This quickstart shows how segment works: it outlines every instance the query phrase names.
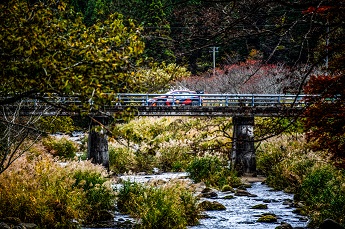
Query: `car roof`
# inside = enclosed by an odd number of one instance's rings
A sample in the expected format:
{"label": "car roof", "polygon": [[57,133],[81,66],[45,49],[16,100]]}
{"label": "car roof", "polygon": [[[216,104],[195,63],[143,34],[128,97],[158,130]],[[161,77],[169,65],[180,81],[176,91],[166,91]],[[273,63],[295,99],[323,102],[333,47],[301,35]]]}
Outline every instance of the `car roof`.
{"label": "car roof", "polygon": [[196,94],[196,92],[195,91],[185,90],[173,90],[175,91],[170,91],[166,93],[169,94],[176,94],[180,93],[180,94],[184,93],[189,94]]}

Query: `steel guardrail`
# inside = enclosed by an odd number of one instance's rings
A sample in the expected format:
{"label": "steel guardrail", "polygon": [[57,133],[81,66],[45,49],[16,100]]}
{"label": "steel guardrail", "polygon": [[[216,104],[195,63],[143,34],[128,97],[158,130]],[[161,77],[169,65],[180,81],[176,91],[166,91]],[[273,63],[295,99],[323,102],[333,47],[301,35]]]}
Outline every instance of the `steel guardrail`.
{"label": "steel guardrail", "polygon": [[[138,115],[146,116],[155,115],[185,115],[190,116],[213,115],[217,116],[245,115],[270,116],[278,116],[282,113],[283,116],[291,116],[296,114],[307,107],[309,102],[317,95],[270,94],[178,94],[151,94],[129,93],[121,93],[113,95],[109,94],[111,102],[97,108],[98,110],[108,115],[129,108],[136,109]],[[50,116],[54,115],[57,111],[58,107],[76,107],[82,109],[84,104],[78,96],[56,96],[41,96],[40,99],[33,99],[31,98],[22,100],[23,113],[27,115],[34,115],[40,112]],[[170,104],[161,103],[153,105],[150,101],[158,97],[169,97]],[[193,95],[194,103],[187,105],[182,104],[178,102],[180,97],[189,97]],[[65,111],[61,113],[61,108],[58,115],[75,115],[77,112],[69,111]],[[94,103],[92,98],[86,98],[88,105],[92,108]],[[97,109],[90,109],[89,112],[97,112]],[[43,110],[48,107],[51,108],[49,112]]]}

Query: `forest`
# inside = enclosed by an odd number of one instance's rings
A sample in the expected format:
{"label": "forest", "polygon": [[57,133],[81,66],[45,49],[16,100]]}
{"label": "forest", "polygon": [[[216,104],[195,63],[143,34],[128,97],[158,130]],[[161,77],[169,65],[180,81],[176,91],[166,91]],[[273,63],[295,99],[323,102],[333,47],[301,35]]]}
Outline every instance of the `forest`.
{"label": "forest", "polygon": [[[345,227],[345,118],[345,85],[344,0],[104,0],[3,0],[0,6],[0,139],[0,221],[14,226],[17,221],[33,223],[40,228],[77,228],[88,222],[98,221],[104,216],[100,212],[112,210],[114,205],[125,212],[142,219],[143,215],[131,213],[129,200],[135,194],[146,193],[146,188],[130,184],[119,195],[111,190],[111,174],[121,174],[129,171],[148,172],[157,167],[163,171],[188,171],[196,182],[204,181],[208,186],[220,189],[226,185],[239,186],[236,171],[222,170],[224,166],[231,144],[232,119],[210,118],[172,119],[167,118],[149,119],[134,117],[130,110],[115,114],[108,125],[95,129],[109,136],[110,173],[100,166],[93,164],[82,155],[76,160],[76,151],[85,152],[85,139],[79,147],[67,140],[58,141],[49,135],[59,132],[70,134],[74,131],[88,131],[92,118],[90,111],[101,112],[102,106],[109,104],[117,93],[163,93],[175,89],[201,90],[211,94],[303,94],[318,95],[306,109],[304,117],[286,118],[257,118],[255,129],[258,172],[265,176],[269,185],[274,188],[294,193],[297,201],[304,202],[301,212],[311,219],[309,226],[314,229],[329,217]],[[163,191],[177,199],[172,200],[176,205],[182,197],[186,200],[184,208],[188,217],[170,228],[183,228],[198,221],[199,208],[192,194],[172,188]],[[26,100],[43,102],[58,109],[77,113],[79,118],[61,116],[49,117],[20,115]],[[82,108],[53,101],[65,96],[75,96],[82,104]],[[213,176],[198,177],[198,169],[206,163],[215,164]],[[64,169],[58,164],[60,160],[70,162]],[[155,228],[149,223],[141,228]],[[190,141],[183,140],[183,136],[190,136]],[[272,161],[276,163],[275,167],[270,166]]]}

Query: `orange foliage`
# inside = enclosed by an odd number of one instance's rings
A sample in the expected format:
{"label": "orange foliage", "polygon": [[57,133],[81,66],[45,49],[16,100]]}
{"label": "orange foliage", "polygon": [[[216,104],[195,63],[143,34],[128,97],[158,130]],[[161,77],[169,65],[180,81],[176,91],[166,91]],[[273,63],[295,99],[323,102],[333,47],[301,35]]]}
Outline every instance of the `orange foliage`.
{"label": "orange foliage", "polygon": [[312,101],[312,105],[307,109],[306,113],[308,118],[306,120],[306,127],[309,131],[307,136],[308,140],[317,142],[319,144],[314,144],[316,150],[328,150],[335,159],[345,159],[345,96],[345,76],[341,74],[337,75],[328,75],[312,76],[308,84],[305,89],[305,91],[311,94],[317,94],[321,95],[321,99],[319,99]]}

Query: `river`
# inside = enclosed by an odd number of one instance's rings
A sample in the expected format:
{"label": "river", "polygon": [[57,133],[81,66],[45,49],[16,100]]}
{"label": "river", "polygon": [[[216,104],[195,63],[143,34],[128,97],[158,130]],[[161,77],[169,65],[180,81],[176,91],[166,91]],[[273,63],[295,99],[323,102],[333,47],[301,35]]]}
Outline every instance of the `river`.
{"label": "river", "polygon": [[[280,191],[275,191],[261,182],[254,182],[247,190],[251,195],[250,197],[246,196],[236,196],[232,199],[224,199],[223,197],[230,194],[233,195],[233,193],[217,191],[218,197],[206,200],[216,201],[222,204],[226,207],[226,210],[220,211],[204,211],[207,217],[200,220],[200,224],[196,226],[190,226],[189,229],[255,229],[274,229],[283,222],[290,224],[293,228],[306,228],[307,224],[307,219],[304,217],[294,213],[293,212],[294,208],[290,206],[293,201],[293,195]],[[165,173],[158,175],[139,175],[121,176],[121,179],[136,182],[144,183],[154,179],[156,179],[168,181],[173,178],[186,178],[188,174],[184,173]],[[115,220],[114,218],[115,223],[113,227],[104,227],[101,229],[127,228],[131,228],[131,218],[116,212]],[[266,213],[271,213],[276,215],[278,220],[274,223],[265,223],[257,222],[258,217]],[[263,204],[267,205],[267,209],[252,209],[251,207],[259,204]],[[207,199],[202,197],[201,201]],[[114,226],[120,224],[123,226]],[[82,229],[90,229],[85,227]]]}

